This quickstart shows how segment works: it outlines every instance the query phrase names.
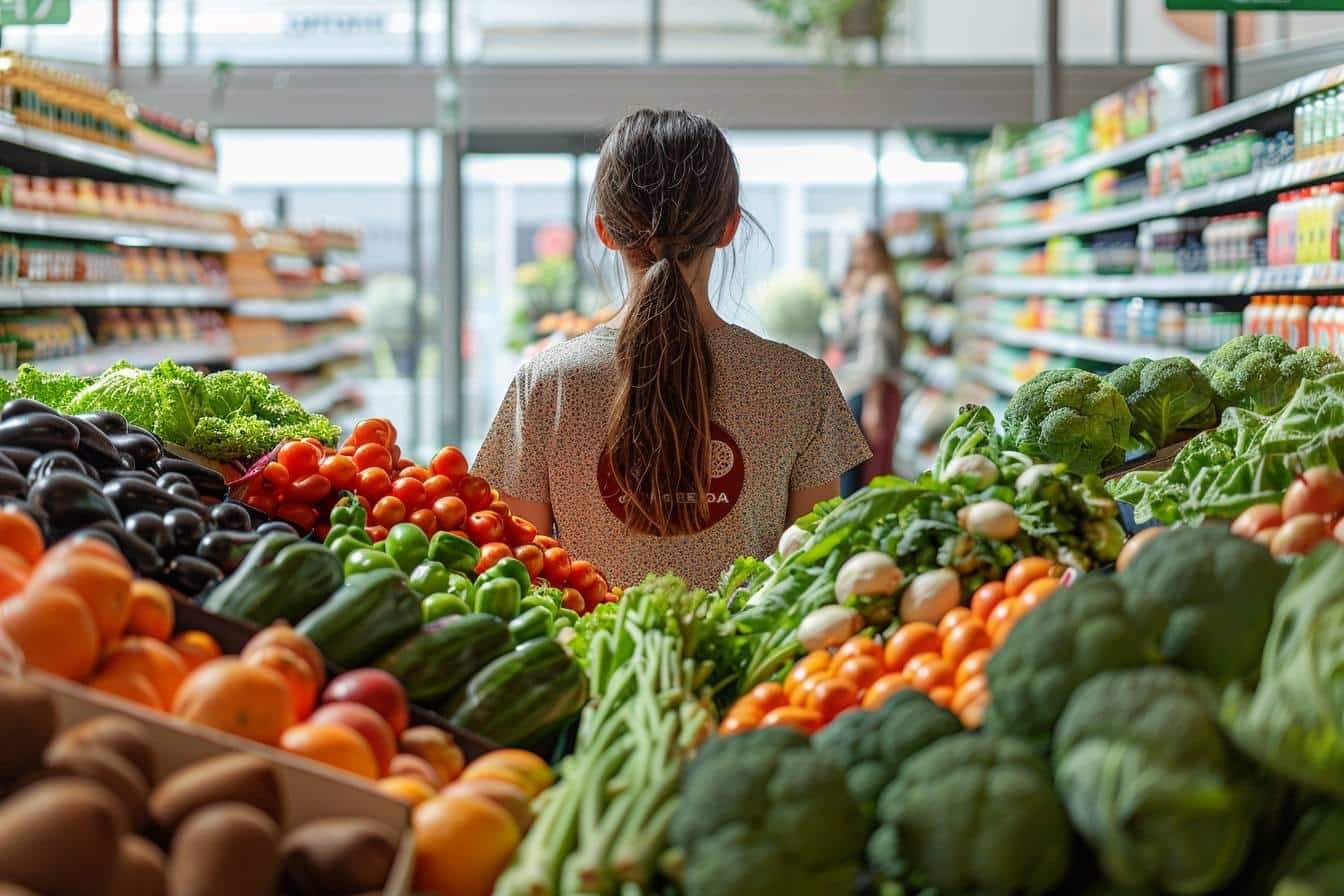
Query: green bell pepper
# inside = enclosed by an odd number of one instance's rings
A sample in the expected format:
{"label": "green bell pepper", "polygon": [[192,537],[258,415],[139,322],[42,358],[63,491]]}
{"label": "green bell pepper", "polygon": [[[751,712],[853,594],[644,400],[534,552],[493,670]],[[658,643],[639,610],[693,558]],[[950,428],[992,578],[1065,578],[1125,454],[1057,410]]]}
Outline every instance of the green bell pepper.
{"label": "green bell pepper", "polygon": [[508,620],[517,616],[520,608],[522,592],[516,581],[510,578],[496,578],[489,580],[479,580],[474,590],[475,612],[486,613]]}
{"label": "green bell pepper", "polygon": [[417,526],[410,523],[399,523],[392,527],[385,541],[385,551],[403,572],[409,575],[417,566],[427,558],[429,551],[429,537]]}
{"label": "green bell pepper", "polygon": [[461,577],[437,561],[425,560],[415,567],[410,574],[409,580],[412,590],[424,597],[439,592],[454,591],[454,580]]}
{"label": "green bell pepper", "polygon": [[470,541],[460,536],[445,532],[437,532],[429,542],[428,558],[441,563],[449,569],[467,575],[474,575],[476,567],[480,560],[480,550]]}
{"label": "green bell pepper", "polygon": [[521,608],[525,610],[536,608],[544,609],[550,616],[554,616],[560,608],[558,604],[547,595],[534,591],[523,598],[521,602]]}
{"label": "green bell pepper", "polygon": [[547,638],[553,636],[553,618],[543,607],[534,607],[517,616],[508,623],[509,631],[513,636],[515,643],[520,645],[537,638]]}
{"label": "green bell pepper", "polygon": [[347,526],[356,527],[362,530],[367,525],[367,515],[361,503],[349,492],[343,494],[341,498],[331,511],[329,517],[330,525],[334,528],[338,526]]}
{"label": "green bell pepper", "polygon": [[369,542],[359,540],[352,535],[346,534],[333,541],[327,541],[325,547],[340,557],[343,561],[356,551],[363,550],[371,550]]}
{"label": "green bell pepper", "polygon": [[505,557],[481,574],[480,580],[489,581],[503,578],[515,581],[519,586],[520,594],[527,594],[532,588],[531,577],[525,565],[514,557]]}
{"label": "green bell pepper", "polygon": [[338,540],[344,537],[352,538],[360,542],[365,546],[372,546],[372,541],[364,528],[351,525],[333,525],[324,540],[323,544],[330,548]]}
{"label": "green bell pepper", "polygon": [[579,619],[579,615],[575,612],[566,608],[562,608],[555,614],[555,627],[558,629],[567,625],[572,626],[576,625]]}
{"label": "green bell pepper", "polygon": [[396,562],[385,553],[367,547],[355,550],[345,557],[343,566],[344,574],[347,579],[354,575],[370,572],[380,569],[398,569]]}
{"label": "green bell pepper", "polygon": [[424,623],[428,623],[436,619],[451,615],[469,615],[472,611],[466,600],[458,594],[447,592],[439,592],[426,597],[421,601],[422,618]]}

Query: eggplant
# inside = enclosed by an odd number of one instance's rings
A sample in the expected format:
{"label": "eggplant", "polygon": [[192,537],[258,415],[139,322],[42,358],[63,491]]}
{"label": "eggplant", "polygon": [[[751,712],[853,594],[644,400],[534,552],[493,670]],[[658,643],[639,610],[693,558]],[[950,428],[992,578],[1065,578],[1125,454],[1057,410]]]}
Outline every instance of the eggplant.
{"label": "eggplant", "polygon": [[57,470],[42,478],[32,485],[28,493],[28,502],[46,517],[49,537],[58,538],[76,530],[106,521],[121,525],[122,519],[116,505],[103,492],[98,483],[78,473]]}
{"label": "eggplant", "polygon": [[94,425],[106,435],[123,434],[127,432],[128,423],[124,416],[112,411],[99,411],[78,415],[82,419]]}
{"label": "eggplant", "polygon": [[169,563],[160,576],[160,581],[189,596],[197,596],[223,579],[223,574],[218,567],[200,558],[184,554],[175,558]]}
{"label": "eggplant", "polygon": [[150,577],[157,575],[164,567],[164,561],[155,547],[126,528],[110,522],[104,522],[80,530],[74,533],[75,538],[85,534],[108,537],[126,558],[136,573],[141,576]]}
{"label": "eggplant", "polygon": [[146,472],[138,470],[126,470],[121,469],[113,471],[103,471],[102,476],[103,482],[109,482],[121,479],[133,479],[144,483],[148,485],[155,485],[155,480],[153,476]]}
{"label": "eggplant", "polygon": [[34,483],[52,473],[62,471],[78,473],[96,481],[100,479],[92,468],[72,452],[61,450],[47,452],[40,456],[28,469],[27,477],[30,484]]}
{"label": "eggplant", "polygon": [[173,541],[162,517],[151,512],[143,511],[126,516],[123,524],[125,529],[154,548],[160,554],[173,555]]}
{"label": "eggplant", "polygon": [[0,467],[0,496],[16,498],[24,498],[28,495],[29,485],[27,479],[15,470]]}
{"label": "eggplant", "polygon": [[120,453],[105,433],[94,424],[77,416],[65,415],[63,418],[75,425],[79,433],[79,443],[77,453],[81,458],[98,470],[121,467]]}
{"label": "eggplant", "polygon": [[165,490],[177,497],[193,501],[200,502],[200,495],[190,483],[171,483]]}
{"label": "eggplant", "polygon": [[19,472],[16,464],[6,454],[0,453],[0,469]]}
{"label": "eggplant", "polygon": [[29,448],[10,447],[0,446],[0,451],[16,468],[21,473],[26,474],[34,462],[42,456],[42,452]]}
{"label": "eggplant", "polygon": [[186,477],[202,496],[222,501],[229,497],[229,489],[223,476],[217,471],[191,461],[165,456],[158,461],[157,467],[160,474],[179,473]]}
{"label": "eggplant", "polygon": [[263,523],[255,528],[255,532],[260,535],[266,535],[275,532],[280,532],[296,536],[299,534],[296,528],[283,521],[275,520]]}
{"label": "eggplant", "polygon": [[136,478],[125,477],[112,480],[103,486],[104,494],[124,513],[129,514],[144,510],[165,514],[171,510],[179,508],[189,510],[203,519],[208,515],[208,508],[200,502],[181,497]]}
{"label": "eggplant", "polygon": [[144,434],[132,432],[107,437],[120,453],[129,456],[135,468],[144,469],[155,463],[162,455],[162,447],[160,443]]}
{"label": "eggplant", "polygon": [[164,514],[163,521],[171,547],[171,553],[178,555],[195,553],[200,542],[207,532],[204,516],[182,508],[176,508]]}
{"label": "eggplant", "polygon": [[155,481],[157,486],[166,490],[172,485],[176,483],[184,483],[190,485],[190,480],[182,473],[161,473]]}
{"label": "eggplant", "polygon": [[34,413],[50,414],[59,416],[59,411],[45,404],[29,398],[16,398],[6,403],[0,411],[0,421],[8,420],[12,418]]}
{"label": "eggplant", "polygon": [[196,549],[196,556],[209,562],[216,566],[226,575],[231,574],[236,570],[253,546],[263,537],[255,532],[239,532],[219,530],[207,534],[201,539]]}
{"label": "eggplant", "polygon": [[227,531],[238,532],[250,532],[253,527],[251,515],[242,504],[227,500],[210,507],[210,520],[216,528]]}
{"label": "eggplant", "polygon": [[7,418],[0,422],[0,445],[31,448],[43,452],[59,450],[74,452],[78,450],[80,438],[78,428],[66,418],[54,413],[33,412]]}
{"label": "eggplant", "polygon": [[127,426],[126,434],[134,434],[143,436],[152,440],[162,448],[163,442],[161,438],[153,432],[147,429],[134,424],[128,423]]}

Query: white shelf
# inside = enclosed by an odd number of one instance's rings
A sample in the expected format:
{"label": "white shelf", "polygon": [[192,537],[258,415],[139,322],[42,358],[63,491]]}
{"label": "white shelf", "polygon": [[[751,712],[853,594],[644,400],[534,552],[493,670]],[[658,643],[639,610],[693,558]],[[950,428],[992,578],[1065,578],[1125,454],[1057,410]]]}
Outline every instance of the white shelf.
{"label": "white shelf", "polygon": [[1271,90],[1236,101],[1111,149],[1087,154],[1072,161],[1020,177],[1002,181],[976,189],[972,199],[978,204],[994,198],[1017,198],[1044,193],[1058,186],[1075,182],[1100,169],[1126,164],[1147,156],[1153,152],[1192,141],[1293,103],[1301,98],[1344,81],[1344,66],[1334,66],[1299,78]]}
{"label": "white shelf", "polygon": [[1011,397],[1022,384],[1011,377],[989,368],[976,368],[973,372],[974,378],[984,385],[1003,396]]}
{"label": "white shelf", "polygon": [[[229,339],[204,341],[165,341],[148,343],[105,346],[83,354],[37,361],[34,365],[45,371],[70,373],[82,376],[97,375],[122,359],[138,367],[149,367],[167,358],[188,366],[195,365],[228,364],[232,358],[234,346]],[[7,378],[12,378],[14,371],[6,371],[3,375]]]}
{"label": "white shelf", "polygon": [[363,355],[367,350],[366,340],[356,333],[346,336],[337,337],[316,345],[287,352],[241,356],[234,360],[235,369],[269,372],[295,372],[309,369],[335,359]]}
{"label": "white shelf", "polygon": [[213,252],[229,252],[235,247],[235,239],[231,233],[144,225],[116,220],[34,212],[11,208],[0,208],[0,232],[51,236]]}
{"label": "white shelf", "polygon": [[363,296],[357,293],[335,295],[321,299],[294,300],[286,299],[246,299],[236,301],[231,308],[233,315],[241,317],[277,319],[294,323],[319,322],[347,317],[361,306]]}
{"label": "white shelf", "polygon": [[1266,292],[1318,290],[1344,287],[1344,262],[1324,263],[1253,268],[1239,272],[1159,275],[993,276],[967,278],[965,284],[970,291],[1003,296],[1051,295],[1065,297],[1190,297],[1243,296]]}
{"label": "white shelf", "polygon": [[954,358],[946,356],[923,357],[923,358],[907,355],[903,360],[903,368],[922,383],[943,392],[953,392],[959,383],[957,364]]}
{"label": "white shelf", "polygon": [[216,287],[167,284],[111,283],[55,283],[22,284],[10,287],[0,287],[0,308],[37,308],[70,306],[93,307],[226,307],[231,302],[227,287]]}
{"label": "white shelf", "polygon": [[1158,358],[1174,356],[1184,356],[1197,363],[1205,357],[1204,353],[1190,351],[1182,348],[1151,343],[1128,343],[1066,334],[1043,330],[1031,330],[982,324],[975,328],[976,334],[1000,344],[1044,350],[1056,355],[1088,359],[1121,365],[1140,357]]}
{"label": "white shelf", "polygon": [[1150,198],[1110,208],[1064,216],[1042,223],[980,230],[967,235],[967,246],[972,249],[1039,243],[1053,236],[1069,234],[1086,234],[1121,228],[1164,216],[1180,215],[1203,209],[1216,207],[1253,197],[1270,194],[1344,173],[1344,152],[1298,161],[1160,197]]}
{"label": "white shelf", "polygon": [[219,188],[215,173],[148,156],[132,153],[97,143],[38,128],[22,126],[7,115],[0,123],[0,143],[24,146],[46,154],[125,175],[131,175],[173,186],[186,186],[201,190],[213,192]]}

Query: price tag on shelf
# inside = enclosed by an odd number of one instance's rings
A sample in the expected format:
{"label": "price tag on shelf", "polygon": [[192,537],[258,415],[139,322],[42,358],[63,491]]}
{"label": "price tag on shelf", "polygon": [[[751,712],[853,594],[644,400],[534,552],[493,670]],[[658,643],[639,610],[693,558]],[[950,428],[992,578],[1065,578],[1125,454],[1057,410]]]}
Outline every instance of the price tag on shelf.
{"label": "price tag on shelf", "polygon": [[71,17],[71,0],[0,0],[0,26],[67,24]]}

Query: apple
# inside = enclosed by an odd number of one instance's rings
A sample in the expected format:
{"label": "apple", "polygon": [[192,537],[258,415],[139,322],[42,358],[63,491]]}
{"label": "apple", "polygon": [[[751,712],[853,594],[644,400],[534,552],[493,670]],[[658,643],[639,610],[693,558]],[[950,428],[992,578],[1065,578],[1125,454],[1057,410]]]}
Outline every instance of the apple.
{"label": "apple", "polygon": [[399,736],[409,726],[409,708],[405,691],[400,682],[388,672],[378,669],[360,669],[341,674],[332,679],[324,691],[322,698],[323,703],[351,702],[365,705],[384,719],[392,729],[394,735]]}
{"label": "apple", "polygon": [[314,724],[334,724],[346,727],[359,734],[369,745],[376,759],[380,777],[386,774],[397,751],[396,737],[388,723],[377,712],[365,705],[353,702],[336,702],[326,704],[318,708],[308,720]]}
{"label": "apple", "polygon": [[462,751],[449,734],[435,727],[422,725],[408,729],[401,735],[400,744],[402,751],[424,759],[437,773],[440,779],[445,785],[455,780],[461,773],[465,765],[465,758]]}
{"label": "apple", "polygon": [[408,753],[402,752],[395,756],[389,766],[389,775],[398,775],[416,777],[424,781],[437,791],[443,786],[437,771],[430,763],[421,757]]}

